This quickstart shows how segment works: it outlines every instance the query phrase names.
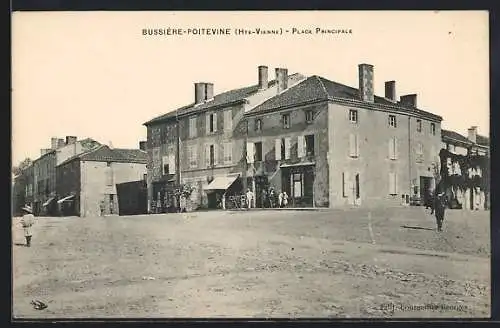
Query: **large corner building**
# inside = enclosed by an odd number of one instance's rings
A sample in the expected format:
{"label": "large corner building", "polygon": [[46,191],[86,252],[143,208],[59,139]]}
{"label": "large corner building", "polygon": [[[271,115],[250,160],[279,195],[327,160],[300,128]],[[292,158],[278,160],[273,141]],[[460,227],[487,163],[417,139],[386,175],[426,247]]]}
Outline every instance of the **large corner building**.
{"label": "large corner building", "polygon": [[290,205],[297,207],[335,207],[347,205],[382,204],[409,204],[412,198],[424,201],[430,189],[434,188],[434,173],[439,160],[438,154],[441,144],[441,117],[418,107],[416,94],[404,95],[397,99],[395,81],[385,82],[385,96],[374,95],[374,67],[368,64],[361,64],[358,68],[359,85],[356,89],[319,76],[289,75],[286,68],[275,68],[275,79],[268,80],[268,67],[258,66],[256,85],[214,95],[214,83],[195,83],[193,103],[146,122],[147,132],[148,175],[147,180],[149,204],[159,204],[167,197],[169,183],[188,183],[196,187],[191,199],[196,207],[213,207],[220,193],[237,196],[243,194],[247,188],[255,189],[258,207],[261,189],[272,187],[290,195]]}

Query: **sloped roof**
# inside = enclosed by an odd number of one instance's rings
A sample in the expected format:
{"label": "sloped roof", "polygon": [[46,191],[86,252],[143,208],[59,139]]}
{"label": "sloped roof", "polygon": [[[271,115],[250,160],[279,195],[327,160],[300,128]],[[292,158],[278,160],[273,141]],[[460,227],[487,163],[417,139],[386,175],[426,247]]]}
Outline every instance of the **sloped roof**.
{"label": "sloped roof", "polygon": [[[197,105],[197,106],[193,103],[179,108],[157,117],[143,124],[144,125],[149,125],[167,120],[176,116],[176,115],[185,115],[199,111],[207,110],[207,109],[219,106],[222,106],[237,102],[244,101],[244,99],[254,94],[259,90],[258,84],[250,86],[231,90],[215,95],[213,100]],[[270,87],[276,84],[276,80],[271,80],[268,84],[269,88]],[[290,77],[296,76],[299,73],[296,73],[289,76]]]}
{"label": "sloped roof", "polygon": [[441,132],[442,138],[445,139],[450,139],[464,143],[472,145],[472,142],[467,138],[464,136],[456,132],[450,130],[442,129]]}
{"label": "sloped roof", "polygon": [[[320,76],[315,75],[310,77],[298,84],[289,88],[282,93],[266,101],[252,110],[248,114],[250,115],[261,112],[265,112],[284,107],[296,105],[315,101],[328,100],[346,100],[361,103],[361,100],[358,89],[332,81]],[[442,117],[416,108],[408,108],[398,103],[392,102],[382,97],[374,96],[374,105],[390,107],[394,110],[400,110],[411,111],[419,114],[426,115],[438,120],[442,120]]]}
{"label": "sloped roof", "polygon": [[477,144],[485,146],[489,146],[490,145],[489,138],[478,134],[476,137],[476,140]]}
{"label": "sloped roof", "polygon": [[135,163],[147,163],[147,154],[145,151],[138,149],[127,149],[115,148],[111,149],[108,145],[102,145],[95,149],[80,154],[72,157],[67,160],[59,165],[60,166],[65,164],[76,159],[79,159],[85,161],[114,162]]}

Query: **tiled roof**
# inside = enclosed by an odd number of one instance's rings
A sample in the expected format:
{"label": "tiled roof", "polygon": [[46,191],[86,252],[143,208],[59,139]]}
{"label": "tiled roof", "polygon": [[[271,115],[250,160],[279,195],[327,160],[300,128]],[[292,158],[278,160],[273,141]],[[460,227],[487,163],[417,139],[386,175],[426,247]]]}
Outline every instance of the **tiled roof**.
{"label": "tiled roof", "polygon": [[112,149],[105,145],[101,145],[100,147],[78,155],[72,157],[59,165],[63,165],[73,160],[78,158],[81,160],[89,161],[112,162],[137,163],[147,163],[147,154],[145,151],[138,149],[126,149],[114,148]]}
{"label": "tiled roof", "polygon": [[[153,119],[143,124],[148,125],[161,122],[168,119],[176,116],[176,112],[179,115],[184,115],[199,111],[207,110],[207,109],[218,106],[223,106],[232,103],[236,102],[241,101],[255,93],[259,90],[259,85],[254,85],[246,87],[227,91],[214,96],[213,100],[201,104],[196,106],[194,103],[188,105],[169,112]],[[276,82],[276,80],[271,80],[268,84],[269,87],[273,86]],[[290,77],[297,75],[298,74],[292,74]]]}
{"label": "tiled roof", "polygon": [[441,132],[442,138],[445,139],[450,139],[468,144],[472,144],[473,143],[464,136],[456,132],[448,130],[442,129]]}
{"label": "tiled roof", "polygon": [[477,144],[485,146],[489,146],[490,145],[489,138],[478,134],[476,137],[476,140]]}
{"label": "tiled roof", "polygon": [[[284,92],[266,101],[249,112],[250,115],[254,113],[270,111],[274,109],[315,101],[328,100],[346,100],[361,103],[361,101],[358,89],[335,82],[329,80],[320,76],[314,75],[284,91]],[[382,97],[374,96],[374,105],[378,105],[391,107],[392,109],[410,111],[424,115],[431,116],[436,119],[443,119],[439,116],[419,109],[411,109],[403,107],[401,104],[392,102]]]}

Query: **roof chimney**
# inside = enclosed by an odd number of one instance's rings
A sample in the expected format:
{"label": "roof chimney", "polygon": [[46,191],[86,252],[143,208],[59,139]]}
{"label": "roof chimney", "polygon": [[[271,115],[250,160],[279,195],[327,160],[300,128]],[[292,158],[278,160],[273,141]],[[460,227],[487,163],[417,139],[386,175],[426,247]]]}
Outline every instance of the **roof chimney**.
{"label": "roof chimney", "polygon": [[77,139],[77,137],[75,136],[66,136],[66,145],[72,144],[76,143]]}
{"label": "roof chimney", "polygon": [[275,71],[277,86],[277,93],[279,93],[286,89],[287,89],[288,85],[287,86],[288,80],[288,70],[285,68],[276,68]]}
{"label": "roof chimney", "polygon": [[139,144],[139,149],[145,151],[146,151],[147,147],[147,142],[145,141],[140,141]]}
{"label": "roof chimney", "polygon": [[471,126],[468,130],[468,137],[469,141],[474,142],[472,143],[477,143],[477,126]]}
{"label": "roof chimney", "polygon": [[408,95],[404,95],[400,97],[400,103],[401,105],[410,107],[415,108],[417,107],[417,95],[415,94],[412,94]]}
{"label": "roof chimney", "polygon": [[359,85],[359,89],[360,97],[362,101],[374,103],[374,70],[373,65],[367,64],[358,64]]}
{"label": "roof chimney", "polygon": [[51,140],[51,149],[55,150],[56,149],[58,148],[58,138],[56,137],[52,137]]}
{"label": "roof chimney", "polygon": [[57,148],[60,148],[65,146],[65,140],[63,138],[59,138],[58,140],[58,144]]}
{"label": "roof chimney", "polygon": [[258,83],[259,89],[267,89],[268,87],[268,67],[266,66],[258,66]]}
{"label": "roof chimney", "polygon": [[46,154],[52,150],[50,149],[41,149],[40,152],[40,156],[42,156]]}
{"label": "roof chimney", "polygon": [[388,81],[386,82],[385,83],[385,98],[393,102],[396,102],[396,85],[395,87],[396,82],[394,81]]}
{"label": "roof chimney", "polygon": [[197,82],[199,83],[195,83],[195,104],[200,104],[206,101],[211,100],[214,96],[213,87],[214,87],[213,83]]}

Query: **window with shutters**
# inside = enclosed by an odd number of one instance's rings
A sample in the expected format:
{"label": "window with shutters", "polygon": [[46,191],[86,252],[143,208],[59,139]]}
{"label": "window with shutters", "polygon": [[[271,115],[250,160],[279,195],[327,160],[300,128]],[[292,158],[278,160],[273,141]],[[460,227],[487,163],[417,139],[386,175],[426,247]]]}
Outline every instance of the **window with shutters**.
{"label": "window with shutters", "polygon": [[290,159],[291,147],[291,138],[285,138],[284,141],[284,158],[286,159]]}
{"label": "window with shutters", "polygon": [[113,172],[111,168],[109,167],[107,168],[106,169],[106,185],[109,186],[113,186]]}
{"label": "window with shutters", "polygon": [[349,112],[349,121],[352,123],[358,123],[358,111],[354,109],[350,109]]}
{"label": "window with shutters", "polygon": [[231,164],[232,162],[232,143],[230,142],[226,142],[228,143],[224,143],[224,163],[227,164]]}
{"label": "window with shutters", "polygon": [[197,124],[196,116],[189,118],[189,137],[191,138],[195,138],[197,135],[197,129],[196,122]]}
{"label": "window with shutters", "polygon": [[392,195],[396,195],[397,193],[397,176],[395,172],[390,172],[389,175],[389,194]]}
{"label": "window with shutters", "polygon": [[263,155],[262,142],[257,142],[255,143],[254,144],[254,161],[257,162],[262,161]]}
{"label": "window with shutters", "polygon": [[355,179],[355,195],[358,200],[360,197],[360,183],[359,174],[356,174]]}
{"label": "window with shutters", "polygon": [[208,146],[208,166],[211,167],[215,165],[215,146],[213,144]]}
{"label": "window with shutters", "polygon": [[422,132],[422,123],[421,119],[417,119],[416,122],[416,128],[417,132]]}
{"label": "window with shutters", "polygon": [[342,196],[344,197],[348,197],[348,180],[349,182],[348,174],[347,172],[343,172],[342,175]]}
{"label": "window with shutters", "polygon": [[306,135],[305,138],[305,146],[306,156],[314,156],[315,152],[314,150],[315,148],[315,139],[314,135]]}
{"label": "window with shutters", "polygon": [[255,159],[254,152],[254,143],[248,142],[246,145],[246,159],[248,163],[253,163]]}
{"label": "window with shutters", "polygon": [[189,165],[190,168],[194,168],[198,166],[198,160],[197,162],[198,155],[197,146],[195,145],[190,145],[192,146],[188,146],[187,149]]}
{"label": "window with shutters", "polygon": [[280,160],[283,158],[284,158],[284,151],[282,148],[282,139],[275,139],[275,160],[279,161]]}
{"label": "window with shutters", "polygon": [[396,160],[398,156],[398,142],[396,137],[392,137],[389,141],[388,143],[389,145],[389,159],[394,160]]}
{"label": "window with shutters", "polygon": [[254,124],[254,130],[257,131],[262,131],[262,120],[260,119],[255,119]]}
{"label": "window with shutters", "polygon": [[283,128],[285,129],[289,129],[290,127],[290,114],[283,114],[282,116],[282,120]]}
{"label": "window with shutters", "polygon": [[431,123],[430,126],[432,136],[433,135],[437,134],[436,133],[436,128],[435,123]]}
{"label": "window with shutters", "polygon": [[356,134],[350,134],[349,139],[349,156],[353,158],[357,158],[359,156],[359,152],[358,137]]}
{"label": "window with shutters", "polygon": [[392,127],[396,128],[397,126],[396,116],[394,115],[389,115],[388,120],[389,126]]}
{"label": "window with shutters", "polygon": [[231,131],[232,129],[232,119],[233,121],[232,114],[232,110],[229,109],[224,112],[224,129],[227,131]]}
{"label": "window with shutters", "polygon": [[163,156],[162,159],[162,175],[166,175],[170,174],[169,159],[169,157],[167,156]]}
{"label": "window with shutters", "polygon": [[216,113],[207,113],[206,118],[207,135],[208,134],[213,133],[217,131],[217,117]]}
{"label": "window with shutters", "polygon": [[312,123],[314,119],[314,111],[312,110],[306,110],[305,113],[305,118],[307,123]]}
{"label": "window with shutters", "polygon": [[422,143],[420,142],[417,143],[416,154],[416,161],[418,162],[422,162],[423,160],[424,148]]}

